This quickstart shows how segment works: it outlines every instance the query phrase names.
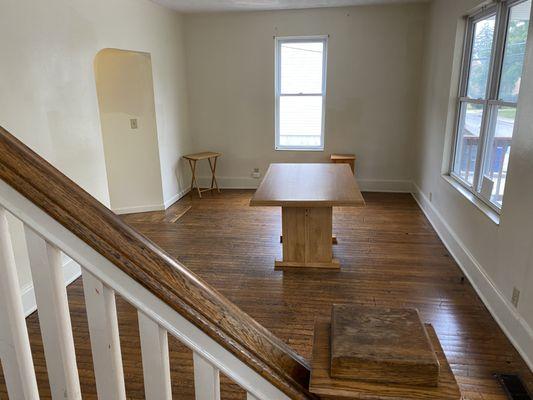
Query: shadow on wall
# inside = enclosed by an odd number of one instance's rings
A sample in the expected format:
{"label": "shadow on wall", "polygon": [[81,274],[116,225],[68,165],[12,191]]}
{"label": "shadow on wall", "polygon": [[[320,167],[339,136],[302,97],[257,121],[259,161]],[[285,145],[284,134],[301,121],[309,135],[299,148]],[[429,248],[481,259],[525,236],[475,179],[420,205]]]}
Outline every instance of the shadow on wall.
{"label": "shadow on wall", "polygon": [[118,213],[150,211],[164,209],[155,109],[151,57],[148,53],[111,49],[103,49],[95,56],[94,67],[106,167],[111,208]]}

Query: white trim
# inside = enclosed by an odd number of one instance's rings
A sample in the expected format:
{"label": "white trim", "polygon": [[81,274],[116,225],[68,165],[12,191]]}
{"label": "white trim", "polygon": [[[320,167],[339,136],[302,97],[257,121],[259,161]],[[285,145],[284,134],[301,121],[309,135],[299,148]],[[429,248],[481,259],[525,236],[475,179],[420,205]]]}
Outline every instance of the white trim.
{"label": "white trim", "polygon": [[[275,75],[274,79],[275,85],[275,143],[274,150],[279,151],[324,151],[325,143],[325,127],[326,107],[327,85],[327,63],[328,43],[329,35],[311,35],[307,36],[274,36],[275,48]],[[285,42],[293,43],[323,42],[322,76],[322,89],[321,93],[314,94],[310,93],[301,93],[285,94],[281,93],[281,45]],[[322,96],[322,113],[320,142],[320,146],[284,146],[280,145],[280,98],[283,96]]]}
{"label": "white trim", "polygon": [[[483,195],[481,185],[485,172],[485,167],[490,161],[489,151],[495,128],[495,120],[499,106],[518,108],[518,102],[510,102],[499,99],[502,77],[502,68],[506,53],[505,44],[508,38],[509,30],[510,9],[528,0],[505,0],[501,2],[494,2],[471,15],[467,17],[461,65],[461,71],[458,101],[455,107],[456,118],[451,151],[451,161],[447,173],[466,189],[486,204],[497,213],[501,214],[501,207],[491,201],[490,196]],[[472,67],[472,56],[474,48],[476,24],[481,21],[495,17],[495,24],[485,92],[484,97],[476,99],[468,97],[468,84]],[[456,162],[461,155],[462,147],[462,135],[460,131],[465,117],[464,104],[477,104],[483,106],[483,111],[480,128],[478,145],[472,185],[462,180],[455,171]]]}
{"label": "white trim", "polygon": [[25,224],[24,233],[28,249],[29,261],[39,316],[39,322],[52,398],[57,399],[64,398],[74,400],[82,400],[73,335],[73,330],[69,310],[67,291],[64,283],[63,260],[61,251],[56,247],[48,243]]}
{"label": "white trim", "polygon": [[484,304],[500,327],[530,368],[533,370],[533,330],[504,295],[499,290],[486,273],[483,267],[470,252],[455,232],[447,223],[442,216],[417,185],[413,183],[414,192],[413,196],[446,247],[472,285]]}
{"label": "white trim", "polygon": [[84,267],[82,274],[83,288],[91,348],[97,395],[98,399],[126,400],[126,396],[123,365],[119,335],[115,290],[86,269]]}
{"label": "white trim", "polygon": [[169,351],[167,331],[142,312],[138,310],[138,320],[143,372],[145,395],[145,400],[172,400],[172,388],[170,370]]}
{"label": "white trim", "polygon": [[21,290],[21,296],[24,314],[26,318],[36,310],[36,302],[34,290],[32,281],[25,286]]}
{"label": "white trim", "polygon": [[494,224],[499,225],[500,223],[500,213],[497,212],[484,201],[463,185],[458,179],[453,176],[447,175],[441,175],[442,178],[469,201],[480,211],[490,219]]}
{"label": "white trim", "polygon": [[[365,192],[382,192],[405,193],[412,193],[413,189],[411,180],[386,180],[358,179],[357,181],[361,190]],[[250,177],[217,177],[217,181],[221,189],[257,189],[261,181],[262,180]],[[211,177],[204,176],[197,179],[201,187],[208,187],[211,182]]]}
{"label": "white trim", "polygon": [[275,36],[274,39],[279,40],[286,40],[288,41],[293,40],[308,41],[312,41],[322,39],[329,39],[330,35],[329,34],[325,34],[319,35],[321,34],[317,35],[307,35],[287,36]]}
{"label": "white trim", "polygon": [[197,353],[193,351],[194,380],[195,398],[199,400],[220,400],[220,371],[207,360]]}
{"label": "white trim", "polygon": [[18,273],[13,249],[13,245],[7,219],[8,211],[0,206],[0,322],[0,357],[9,399],[38,399],[39,395],[27,327],[24,317],[18,278]]}
{"label": "white trim", "polygon": [[112,211],[118,215],[125,214],[146,212],[159,211],[165,210],[177,201],[186,195],[190,191],[190,187],[180,191],[174,195],[169,198],[165,200],[163,204],[152,205],[138,206],[129,207],[113,208]]}
{"label": "white trim", "polygon": [[[27,317],[31,314],[37,310],[33,281],[24,286],[21,290],[21,295],[24,313],[25,317]],[[76,279],[81,276],[81,270],[79,265],[73,260],[69,258],[70,259],[64,260],[63,266],[63,270],[65,286],[69,285]]]}
{"label": "white trim", "polygon": [[159,205],[154,205],[136,206],[130,207],[112,208],[112,211],[116,214],[120,215],[121,214],[138,213],[143,212],[160,211],[165,209],[163,204],[157,204]]}
{"label": "white trim", "polygon": [[2,180],[0,180],[0,203],[14,215],[42,236],[46,237],[48,242],[56,246],[107,285],[115,290],[128,302],[153,320],[188,347],[210,362],[246,391],[259,399],[266,400],[289,400],[289,397],[277,388],[189,321],[153,294],[76,236]]}
{"label": "white trim", "polygon": [[177,193],[164,201],[164,209],[166,209],[168,208],[183,197],[189,193],[190,189],[189,187],[187,188],[182,190]]}

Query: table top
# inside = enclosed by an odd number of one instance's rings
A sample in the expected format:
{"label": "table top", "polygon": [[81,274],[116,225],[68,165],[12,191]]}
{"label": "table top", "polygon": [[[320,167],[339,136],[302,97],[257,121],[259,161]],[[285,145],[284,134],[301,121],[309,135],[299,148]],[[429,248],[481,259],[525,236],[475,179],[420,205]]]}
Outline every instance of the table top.
{"label": "table top", "polygon": [[345,164],[289,164],[273,163],[269,168],[262,182],[250,202],[251,206],[313,207],[351,206],[362,207],[365,203],[358,186],[349,166]]}
{"label": "table top", "polygon": [[330,159],[333,160],[354,160],[356,159],[355,155],[351,154],[331,154]]}
{"label": "table top", "polygon": [[184,155],[183,158],[197,161],[198,160],[221,156],[222,154],[218,152],[205,151],[205,152],[196,153],[192,154]]}

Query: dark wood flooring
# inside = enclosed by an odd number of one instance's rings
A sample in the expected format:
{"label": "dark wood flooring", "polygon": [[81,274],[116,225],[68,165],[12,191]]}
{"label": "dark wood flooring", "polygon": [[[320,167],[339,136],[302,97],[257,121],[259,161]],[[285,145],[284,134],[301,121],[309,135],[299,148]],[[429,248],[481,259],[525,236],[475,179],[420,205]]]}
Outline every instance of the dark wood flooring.
{"label": "dark wood flooring", "polygon": [[[533,375],[500,329],[468,282],[462,280],[462,273],[411,196],[406,194],[365,193],[367,207],[363,209],[338,208],[334,212],[334,231],[340,243],[334,247],[334,255],[341,260],[341,272],[312,270],[274,271],[273,260],[281,255],[279,236],[281,228],[279,208],[248,207],[252,191],[226,190],[219,194],[206,194],[203,199],[186,197],[165,211],[123,216],[125,220],[187,266],[309,360],[311,354],[314,319],[329,316],[332,303],[417,307],[424,320],[433,324],[458,381],[465,399],[507,399],[491,374],[496,372],[519,373],[533,391]],[[136,313],[131,306],[119,298],[117,304],[128,399],[143,399],[143,382]],[[68,289],[80,376],[84,399],[96,398],[81,280],[76,280]],[[175,399],[193,399],[192,354],[172,338],[170,344],[173,393]],[[37,313],[27,319],[42,399],[50,398]],[[222,399],[244,399],[244,392],[223,378]],[[5,386],[0,375],[0,398],[6,398]]]}

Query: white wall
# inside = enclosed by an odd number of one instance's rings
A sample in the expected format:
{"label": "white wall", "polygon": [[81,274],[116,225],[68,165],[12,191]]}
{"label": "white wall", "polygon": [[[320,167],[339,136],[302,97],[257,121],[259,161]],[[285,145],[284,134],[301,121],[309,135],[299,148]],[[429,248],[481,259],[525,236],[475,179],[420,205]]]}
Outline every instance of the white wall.
{"label": "white wall", "polygon": [[[163,199],[168,204],[188,187],[187,171],[179,159],[183,153],[206,149],[224,151],[219,168],[222,184],[240,186],[257,184],[248,177],[255,166],[263,172],[271,161],[323,161],[330,152],[355,152],[358,156],[358,174],[364,185],[403,187],[414,177],[418,199],[450,249],[481,294],[485,302],[531,365],[533,350],[533,120],[533,38],[530,42],[503,211],[500,225],[495,224],[441,178],[444,155],[450,143],[451,110],[456,83],[459,18],[481,0],[436,0],[430,5],[382,6],[296,11],[237,13],[181,16],[144,0],[47,0],[0,0],[0,49],[3,55],[0,65],[0,123],[105,204],[109,202],[93,67],[94,55],[103,48],[125,49],[151,53]],[[324,153],[274,152],[273,35],[301,35],[330,33],[326,127],[326,149]],[[509,303],[513,286],[521,290],[521,299],[517,310]],[[428,10],[427,52],[423,52],[425,21]],[[425,53],[425,67],[420,69],[420,61]],[[27,271],[21,271],[21,279],[28,279]],[[190,93],[190,113],[187,102],[187,88]],[[421,109],[417,100],[422,92]],[[192,136],[188,133],[188,114]]]}
{"label": "white wall", "polygon": [[[412,173],[412,135],[417,115],[424,26],[428,6],[424,4],[396,5],[285,11],[187,15],[185,19],[190,108],[190,124],[195,149],[221,151],[224,155],[219,161],[220,183],[224,186],[256,186],[259,181],[249,178],[254,167],[258,167],[263,174],[271,162],[301,162],[326,161],[332,152],[356,153],[357,157],[357,173],[363,188],[376,183],[384,189],[408,188]],[[274,36],[329,34],[325,152],[291,152],[274,150]],[[208,176],[208,170],[204,164],[201,175]]]}
{"label": "white wall", "polygon": [[187,109],[182,16],[146,0],[49,0],[45,1],[23,0],[0,0],[0,50],[3,58],[0,64],[0,124],[26,143],[104,204],[109,205],[109,200],[93,66],[94,56],[103,48],[125,49],[150,53],[153,67],[155,103],[164,201],[171,202],[186,187],[188,172],[180,162],[180,155],[190,151],[191,142],[187,127]]}
{"label": "white wall", "polygon": [[[150,55],[146,53],[109,49],[99,51],[94,64],[97,90],[111,209],[118,213],[151,211],[164,209],[154,98],[154,93]],[[131,118],[138,122],[136,130],[131,127]]]}
{"label": "white wall", "polygon": [[[474,0],[436,0],[431,7],[427,47],[423,96],[423,106],[421,110],[420,129],[414,141],[417,145],[416,152],[415,184],[419,190],[417,196],[442,237],[478,290],[485,303],[529,363],[533,367],[533,143],[533,23],[530,30],[527,57],[519,102],[519,108],[513,141],[509,171],[500,225],[496,224],[440,176],[446,166],[454,128],[455,97],[457,93],[463,22],[460,18],[482,2]],[[517,310],[510,304],[514,286],[522,292]],[[432,202],[428,201],[432,192]]]}

